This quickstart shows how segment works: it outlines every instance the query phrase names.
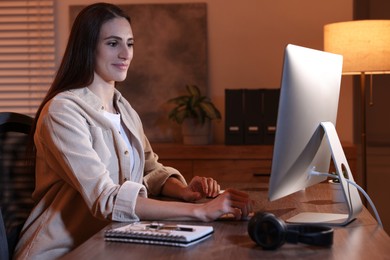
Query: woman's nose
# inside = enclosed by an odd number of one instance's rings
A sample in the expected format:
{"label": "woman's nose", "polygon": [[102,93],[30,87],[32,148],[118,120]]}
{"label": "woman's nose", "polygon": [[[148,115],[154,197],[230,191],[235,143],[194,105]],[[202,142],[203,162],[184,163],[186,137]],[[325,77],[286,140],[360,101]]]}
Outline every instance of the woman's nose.
{"label": "woman's nose", "polygon": [[133,50],[132,46],[130,47],[126,45],[126,46],[123,47],[119,53],[119,57],[123,59],[130,59],[132,56]]}

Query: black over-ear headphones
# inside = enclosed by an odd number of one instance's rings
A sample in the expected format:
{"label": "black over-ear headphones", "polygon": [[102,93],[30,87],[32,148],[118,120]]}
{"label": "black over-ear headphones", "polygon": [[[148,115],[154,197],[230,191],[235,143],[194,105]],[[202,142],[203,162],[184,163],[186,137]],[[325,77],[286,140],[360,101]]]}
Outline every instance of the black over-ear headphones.
{"label": "black over-ear headphones", "polygon": [[250,238],[264,249],[269,250],[273,250],[283,245],[285,242],[290,243],[297,243],[299,242],[311,245],[317,246],[330,247],[333,243],[333,229],[329,227],[314,225],[305,225],[287,224],[282,220],[276,217],[274,214],[265,212],[257,212],[250,220],[248,224],[248,231]]}

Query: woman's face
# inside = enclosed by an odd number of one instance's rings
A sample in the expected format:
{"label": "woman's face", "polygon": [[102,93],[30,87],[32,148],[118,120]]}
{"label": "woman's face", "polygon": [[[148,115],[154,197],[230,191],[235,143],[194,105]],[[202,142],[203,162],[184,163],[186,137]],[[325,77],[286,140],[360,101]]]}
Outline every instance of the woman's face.
{"label": "woman's face", "polygon": [[121,81],[125,80],[129,66],[133,57],[133,45],[134,41],[131,27],[128,21],[124,18],[115,18],[103,24],[101,28],[96,51],[96,65],[95,72],[100,78],[106,82],[114,83],[116,81]]}

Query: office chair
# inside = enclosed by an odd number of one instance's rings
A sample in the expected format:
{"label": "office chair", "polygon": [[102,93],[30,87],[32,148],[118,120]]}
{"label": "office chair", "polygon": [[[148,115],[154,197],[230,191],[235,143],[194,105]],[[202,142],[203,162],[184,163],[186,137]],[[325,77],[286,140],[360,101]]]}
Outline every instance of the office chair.
{"label": "office chair", "polygon": [[27,138],[30,131],[33,119],[29,116],[12,112],[0,112],[0,213],[2,213],[0,217],[0,258],[3,259],[11,258],[15,247],[18,240],[20,231],[31,211],[34,204],[31,197],[35,184],[35,176],[33,167],[28,166],[26,154]]}

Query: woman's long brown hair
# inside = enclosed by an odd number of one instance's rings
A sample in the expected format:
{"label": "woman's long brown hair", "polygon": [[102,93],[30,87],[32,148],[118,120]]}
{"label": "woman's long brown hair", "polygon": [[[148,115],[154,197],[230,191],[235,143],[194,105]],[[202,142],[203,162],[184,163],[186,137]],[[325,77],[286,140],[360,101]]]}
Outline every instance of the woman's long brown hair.
{"label": "woman's long brown hair", "polygon": [[35,154],[34,135],[38,119],[45,104],[59,93],[67,90],[80,88],[90,85],[93,81],[95,65],[95,54],[99,35],[102,25],[113,18],[120,17],[127,19],[130,24],[130,17],[121,9],[115,5],[107,3],[97,3],[88,6],[81,11],[76,18],[73,24],[66,49],[63,58],[53,82],[37,111],[29,137],[28,150],[29,157],[34,168],[35,165]]}

